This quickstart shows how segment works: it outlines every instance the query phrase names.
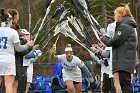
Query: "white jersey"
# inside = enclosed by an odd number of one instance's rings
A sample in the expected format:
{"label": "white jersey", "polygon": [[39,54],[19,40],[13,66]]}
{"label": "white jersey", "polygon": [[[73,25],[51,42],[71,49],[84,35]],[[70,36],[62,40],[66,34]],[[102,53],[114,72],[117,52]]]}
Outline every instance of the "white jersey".
{"label": "white jersey", "polygon": [[[0,69],[0,75],[8,75],[12,74],[10,75],[15,75],[15,62],[14,47],[15,43],[16,43],[20,42],[19,37],[17,31],[16,31],[13,29],[9,27],[0,27],[0,66],[1,64]],[[9,68],[6,68],[7,67]]]}
{"label": "white jersey", "polygon": [[[104,64],[101,64],[101,80],[103,80],[103,73],[109,74],[110,79],[112,76],[113,78],[112,69],[112,47],[106,47],[105,50],[109,50],[110,52],[110,58],[108,58],[108,62],[109,66],[106,67]],[[112,22],[114,23],[108,24],[106,36],[111,37],[113,38],[114,36],[116,25],[116,21]]]}
{"label": "white jersey", "polygon": [[31,64],[31,60],[33,60],[35,58],[27,59],[24,57],[23,58],[23,66],[29,66]]}
{"label": "white jersey", "polygon": [[34,60],[34,58],[26,59],[24,56],[23,61],[23,66],[27,66],[27,82],[31,82],[30,83],[32,82],[33,72],[33,63],[30,62],[33,60]]}
{"label": "white jersey", "polygon": [[32,82],[33,72],[33,62],[32,61],[37,59],[38,57],[42,55],[42,51],[40,50],[35,50],[33,54],[35,57],[36,58],[32,57],[28,59],[24,56],[23,61],[23,66],[27,66],[27,82],[31,82],[30,83]]}
{"label": "white jersey", "polygon": [[32,82],[33,74],[33,63],[31,63],[27,68],[27,82],[31,82],[30,83]]}
{"label": "white jersey", "polygon": [[[103,73],[105,73],[109,75],[109,78],[113,77],[112,70],[112,47],[106,47],[105,50],[110,51],[110,57],[107,59],[109,66],[105,66],[104,63],[101,63],[101,78],[103,76]],[[101,80],[102,80],[103,79],[101,79]]]}
{"label": "white jersey", "polygon": [[114,37],[115,30],[116,26],[116,21],[110,24],[108,24],[106,36],[110,37]]}
{"label": "white jersey", "polygon": [[9,27],[0,27],[0,62],[9,63],[15,63],[14,48],[15,43],[21,42],[19,40],[19,37],[17,31],[16,31],[13,29]]}
{"label": "white jersey", "polygon": [[67,61],[66,55],[64,53],[63,55],[59,55],[57,56],[59,61],[63,62],[62,63],[63,69],[62,68],[63,77],[64,81],[69,80],[75,81],[78,82],[82,82],[82,76],[80,68],[83,67],[84,63],[77,57],[73,55],[73,58],[71,62]]}

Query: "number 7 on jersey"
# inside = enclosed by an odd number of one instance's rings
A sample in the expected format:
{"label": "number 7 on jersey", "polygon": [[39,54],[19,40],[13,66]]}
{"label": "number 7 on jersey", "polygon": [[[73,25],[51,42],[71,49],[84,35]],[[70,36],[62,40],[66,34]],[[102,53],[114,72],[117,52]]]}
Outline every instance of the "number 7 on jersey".
{"label": "number 7 on jersey", "polygon": [[7,49],[7,44],[6,46],[7,42],[7,39],[8,41],[7,37],[0,37],[0,49],[3,49],[1,48],[6,49]]}

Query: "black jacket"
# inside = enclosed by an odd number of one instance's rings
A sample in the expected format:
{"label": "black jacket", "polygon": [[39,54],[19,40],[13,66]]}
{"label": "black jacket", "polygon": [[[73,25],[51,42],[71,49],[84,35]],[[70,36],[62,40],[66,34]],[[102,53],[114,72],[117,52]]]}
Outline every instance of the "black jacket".
{"label": "black jacket", "polygon": [[[21,52],[19,52],[15,51],[15,55],[16,67],[16,78],[17,80],[21,80],[22,79],[23,67],[23,56],[29,53],[32,49],[33,48],[30,48]],[[21,38],[20,37],[20,41],[21,45],[23,45],[27,43],[27,41],[26,41]]]}
{"label": "black jacket", "polygon": [[105,36],[101,39],[103,43],[104,42],[107,46],[112,46],[113,48],[113,73],[121,70],[131,73],[134,73],[135,62],[136,56],[136,35],[134,29],[135,27],[136,29],[136,24],[135,20],[131,17],[125,17],[122,21],[117,23],[116,25],[115,34],[114,32],[114,36],[115,37],[111,38]]}
{"label": "black jacket", "polygon": [[[25,67],[24,69],[23,62],[23,56],[29,53],[32,49],[33,48],[29,48],[29,49],[19,52],[16,51],[15,53],[16,67],[16,80],[18,80],[18,91],[21,93],[25,93],[26,87],[27,79],[26,75],[27,77],[26,73],[27,75],[27,71]],[[24,45],[28,42],[26,41],[21,38],[20,37],[20,41],[21,45]]]}

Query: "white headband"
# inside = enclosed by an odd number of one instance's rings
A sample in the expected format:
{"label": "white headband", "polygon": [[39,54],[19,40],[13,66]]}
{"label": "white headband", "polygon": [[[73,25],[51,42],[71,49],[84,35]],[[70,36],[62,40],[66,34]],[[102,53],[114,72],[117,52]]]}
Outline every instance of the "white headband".
{"label": "white headband", "polygon": [[12,17],[8,12],[8,19],[6,20],[10,21],[8,20],[12,19]]}
{"label": "white headband", "polygon": [[5,27],[6,25],[6,23],[5,22],[1,22],[1,27]]}
{"label": "white headband", "polygon": [[70,47],[66,47],[65,50],[65,52],[70,51],[72,51],[72,48]]}

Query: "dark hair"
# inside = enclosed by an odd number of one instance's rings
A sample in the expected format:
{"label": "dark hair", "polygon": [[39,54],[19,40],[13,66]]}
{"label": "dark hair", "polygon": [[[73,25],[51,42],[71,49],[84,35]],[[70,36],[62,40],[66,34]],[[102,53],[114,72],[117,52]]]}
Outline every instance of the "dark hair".
{"label": "dark hair", "polygon": [[8,15],[8,12],[4,11],[6,10],[2,8],[1,10],[0,8],[0,20],[3,22],[9,21],[12,17],[9,13]]}
{"label": "dark hair", "polygon": [[6,10],[13,18],[17,15],[18,15],[18,11],[16,9],[12,9],[10,8]]}
{"label": "dark hair", "polygon": [[20,38],[22,35],[23,37],[23,35],[20,29],[21,29],[20,25],[19,24],[15,24],[15,29],[18,33]]}
{"label": "dark hair", "polygon": [[15,24],[10,27],[13,28],[15,30],[20,30],[21,28],[19,24]]}
{"label": "dark hair", "polygon": [[15,24],[16,29],[14,30],[20,30],[21,28],[19,24]]}

